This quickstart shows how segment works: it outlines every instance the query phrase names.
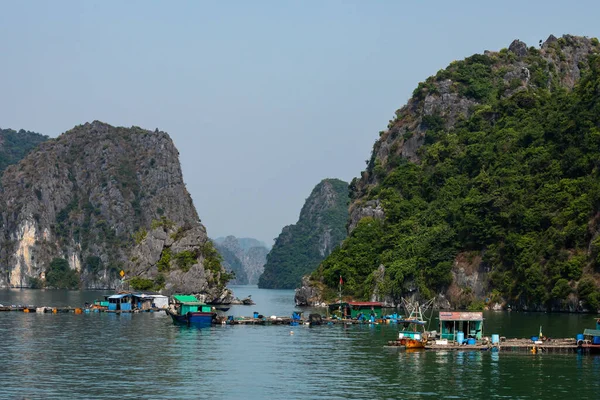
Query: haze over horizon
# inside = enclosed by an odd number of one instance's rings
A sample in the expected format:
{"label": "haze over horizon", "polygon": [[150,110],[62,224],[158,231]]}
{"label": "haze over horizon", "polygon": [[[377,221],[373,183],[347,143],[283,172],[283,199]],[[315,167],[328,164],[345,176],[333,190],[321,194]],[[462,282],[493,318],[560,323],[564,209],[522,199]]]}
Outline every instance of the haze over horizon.
{"label": "haze over horizon", "polygon": [[270,245],[283,226],[296,223],[301,207],[315,185],[324,178],[351,179],[360,175],[379,131],[385,129],[395,110],[404,105],[419,82],[456,60],[487,50],[501,50],[517,38],[532,46],[552,35],[600,36],[596,23],[600,3],[585,0],[570,9],[559,1],[510,1],[490,5],[470,0],[459,4],[437,1],[419,3],[342,1],[290,3],[272,1],[215,3],[191,2],[20,2],[0,4],[0,50],[5,60],[0,66],[0,127],[31,130],[54,137],[79,124],[96,120],[119,126],[136,126],[168,132],[179,150],[184,179],[210,238],[231,235],[256,238]]}

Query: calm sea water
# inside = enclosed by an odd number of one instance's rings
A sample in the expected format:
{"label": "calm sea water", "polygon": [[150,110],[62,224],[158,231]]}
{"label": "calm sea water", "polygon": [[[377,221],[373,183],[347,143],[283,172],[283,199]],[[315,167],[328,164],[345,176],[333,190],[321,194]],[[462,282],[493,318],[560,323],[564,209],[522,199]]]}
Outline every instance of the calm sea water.
{"label": "calm sea water", "polygon": [[[397,329],[394,325],[365,326],[326,326],[310,328],[303,326],[220,326],[201,328],[175,326],[165,313],[115,314],[47,314],[0,312],[0,398],[57,399],[75,398],[222,399],[399,399],[428,398],[435,399],[502,398],[543,399],[549,398],[600,399],[600,357],[574,354],[555,355],[476,352],[409,352],[383,347],[386,342],[396,337]],[[489,312],[485,314],[485,334],[497,333],[510,337],[527,337],[537,333],[541,324],[546,336],[569,337],[593,325],[593,316],[585,315]],[[254,310],[264,315],[290,315],[295,310],[292,290],[261,290],[254,287],[231,287],[239,298],[252,295],[256,306],[234,306],[226,314],[251,316]],[[0,290],[0,304],[70,305],[75,306],[102,296],[103,292],[85,291],[81,292],[18,290]]]}

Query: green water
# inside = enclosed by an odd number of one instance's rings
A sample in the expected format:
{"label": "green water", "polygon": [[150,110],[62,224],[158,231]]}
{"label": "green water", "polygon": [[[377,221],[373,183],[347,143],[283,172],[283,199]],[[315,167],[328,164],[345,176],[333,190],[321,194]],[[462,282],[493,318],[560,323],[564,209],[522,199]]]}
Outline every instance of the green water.
{"label": "green water", "polygon": [[[475,398],[519,398],[536,399],[557,398],[600,399],[600,357],[574,354],[532,354],[473,352],[408,352],[383,347],[386,342],[396,337],[398,329],[392,325],[364,326],[327,326],[310,328],[303,326],[218,326],[201,329],[175,326],[164,313],[115,314],[30,314],[0,311],[0,398],[120,398],[295,399],[324,398],[338,399]],[[485,313],[485,334],[497,333],[509,337],[535,335],[542,324],[546,337],[570,337],[593,324],[593,315],[514,313]],[[232,287],[238,297],[253,296],[256,306],[233,306],[227,314],[250,315],[255,311],[265,315],[290,315],[294,309],[292,290],[261,290],[254,287]],[[0,290],[0,304],[79,305],[100,296],[103,292],[84,292]]]}

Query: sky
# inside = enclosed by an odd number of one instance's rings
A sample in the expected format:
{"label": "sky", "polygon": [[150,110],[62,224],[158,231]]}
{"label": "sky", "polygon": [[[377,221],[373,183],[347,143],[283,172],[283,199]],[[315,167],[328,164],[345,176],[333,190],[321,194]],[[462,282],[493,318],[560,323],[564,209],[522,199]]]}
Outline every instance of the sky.
{"label": "sky", "polygon": [[488,50],[500,50],[517,38],[533,46],[550,34],[557,36],[567,33],[593,37],[599,36],[600,1],[524,1],[306,1],[27,1],[11,2],[0,0],[0,127],[31,130],[54,137],[82,123],[98,120],[117,126],[136,126],[168,132],[179,150],[184,180],[209,236],[253,237],[271,244],[285,225],[296,223],[303,203],[316,184],[326,177],[349,181],[363,171],[374,142],[397,110],[406,103],[417,84],[455,60]]}

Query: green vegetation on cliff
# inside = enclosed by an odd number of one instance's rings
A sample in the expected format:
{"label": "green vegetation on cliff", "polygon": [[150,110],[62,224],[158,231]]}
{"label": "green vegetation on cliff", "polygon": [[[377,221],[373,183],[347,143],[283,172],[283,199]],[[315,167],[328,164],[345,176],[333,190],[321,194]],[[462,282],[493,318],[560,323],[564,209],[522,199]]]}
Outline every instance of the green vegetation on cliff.
{"label": "green vegetation on cliff", "polygon": [[50,288],[63,289],[75,289],[79,288],[80,279],[77,271],[70,268],[68,261],[62,258],[54,258],[51,262],[48,269],[46,271],[46,286]]}
{"label": "green vegetation on cliff", "polygon": [[[426,129],[423,142],[416,152],[417,162],[393,155],[385,165],[378,159],[372,159],[369,174],[376,175],[372,185],[364,185],[353,193],[358,208],[361,202],[375,198],[381,202],[386,216],[382,219],[363,218],[340,248],[336,249],[313,274],[313,278],[322,280],[333,292],[341,274],[345,280],[344,292],[359,298],[367,298],[375,291],[395,299],[416,289],[425,298],[443,292],[453,281],[452,268],[459,253],[483,255],[482,264],[489,273],[489,296],[530,307],[560,307],[573,294],[589,309],[600,308],[600,237],[598,233],[600,216],[600,56],[593,54],[577,64],[582,76],[572,91],[559,81],[567,74],[540,56],[538,49],[530,48],[522,60],[529,68],[526,82],[505,79],[508,65],[515,61],[515,54],[506,51],[476,56],[454,64],[418,87],[414,94],[417,102],[438,89],[437,82],[450,78],[458,95],[480,101],[465,118],[461,118],[448,130],[443,115],[432,114],[422,119]],[[381,264],[386,268],[383,280],[375,279],[375,272]],[[547,51],[561,52],[561,39],[551,45]]]}
{"label": "green vegetation on cliff", "polygon": [[47,136],[36,133],[23,130],[15,131],[11,129],[0,129],[0,176],[8,165],[14,164],[18,162],[22,159],[33,149],[40,143],[49,140]]}
{"label": "green vegetation on cliff", "polygon": [[260,288],[294,288],[300,285],[302,276],[314,270],[318,265],[346,236],[346,224],[348,216],[348,183],[335,179],[325,179],[316,186],[302,208],[297,224],[284,227],[267,257],[267,261],[258,283]]}

